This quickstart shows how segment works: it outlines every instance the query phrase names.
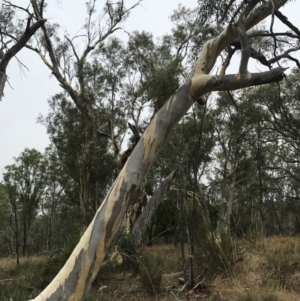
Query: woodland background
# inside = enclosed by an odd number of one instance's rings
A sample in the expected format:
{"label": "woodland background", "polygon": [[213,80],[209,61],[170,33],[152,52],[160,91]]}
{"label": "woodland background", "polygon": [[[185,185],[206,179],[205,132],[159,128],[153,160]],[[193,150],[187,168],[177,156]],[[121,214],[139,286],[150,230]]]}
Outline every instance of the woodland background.
{"label": "woodland background", "polygon": [[[0,256],[14,258],[17,264],[28,256],[48,256],[51,267],[56,271],[77,243],[83,231],[93,218],[95,213],[154,114],[173,93],[190,72],[202,44],[216,33],[213,25],[226,8],[226,1],[199,1],[196,8],[178,7],[171,17],[173,24],[172,33],[155,40],[150,32],[128,32],[128,40],[124,41],[114,36],[114,31],[129,15],[130,9],[120,16],[122,0],[114,4],[106,3],[103,12],[106,24],[99,38],[96,34],[96,1],[88,1],[85,37],[78,37],[95,43],[95,48],[85,47],[81,58],[72,38],[64,36],[58,24],[47,22],[49,36],[53,42],[51,48],[40,32],[27,47],[38,54],[65,90],[48,98],[49,112],[39,116],[38,121],[46,127],[50,144],[43,153],[33,149],[25,149],[15,160],[14,164],[6,166],[0,186]],[[171,251],[176,245],[179,265],[167,271],[184,270],[187,283],[193,288],[197,272],[208,270],[204,289],[208,288],[207,279],[215,279],[220,270],[228,276],[247,250],[263,239],[286,236],[293,251],[279,247],[278,252],[287,258],[289,271],[282,281],[275,282],[279,289],[287,288],[297,292],[298,277],[291,286],[288,281],[300,268],[299,258],[289,262],[297,252],[299,242],[289,237],[300,234],[300,66],[299,61],[288,52],[283,58],[292,60],[292,65],[283,82],[233,91],[211,93],[193,106],[180,122],[162,148],[144,186],[144,193],[134,213],[129,214],[111,250],[111,254],[117,250],[123,255],[123,263],[143,246],[158,247],[168,243]],[[159,186],[176,169],[169,191],[160,195],[159,204],[154,217],[149,223],[138,248],[131,233],[136,219]],[[274,36],[267,34],[269,28],[265,25],[255,28],[249,38],[251,45],[256,52],[256,64],[270,68],[272,62]],[[0,18],[5,30],[12,36],[20,33],[27,19],[19,19],[15,7],[3,0]],[[292,45],[295,52],[299,47],[298,35],[287,31],[277,39],[276,51],[284,53],[286,45]],[[44,276],[38,275],[29,287],[35,291],[45,286],[52,279],[42,278],[55,272],[43,270]],[[227,51],[233,55],[239,54],[239,45],[232,45]],[[279,262],[279,275],[285,272]],[[136,269],[130,262],[126,269]],[[238,246],[241,241],[246,244],[246,248]],[[3,48],[7,41],[2,37]],[[59,76],[64,75],[65,83]],[[43,259],[43,269],[47,265]],[[152,285],[154,292],[159,291]]]}

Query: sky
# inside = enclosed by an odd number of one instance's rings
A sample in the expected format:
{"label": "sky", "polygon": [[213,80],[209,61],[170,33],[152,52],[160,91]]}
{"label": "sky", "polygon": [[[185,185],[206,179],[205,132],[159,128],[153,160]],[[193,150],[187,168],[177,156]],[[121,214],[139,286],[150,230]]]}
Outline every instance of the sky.
{"label": "sky", "polygon": [[[44,126],[36,122],[39,114],[46,115],[48,111],[48,107],[47,100],[55,94],[61,91],[60,87],[47,68],[36,54],[24,48],[17,56],[20,61],[29,68],[22,73],[15,58],[10,63],[7,72],[9,79],[9,86],[7,83],[4,93],[5,94],[0,104],[0,180],[2,179],[2,175],[5,170],[5,166],[14,163],[14,157],[18,157],[25,148],[34,148],[42,152],[49,144],[49,140]],[[179,3],[183,2],[186,7],[194,8],[197,4],[197,0],[143,0],[140,5],[131,12],[130,16],[123,25],[124,30],[130,32],[134,30],[145,30],[150,32],[157,37],[170,32],[172,24],[169,18],[175,8],[177,8]],[[80,29],[85,17],[85,1],[81,0],[49,0],[49,5],[45,17],[51,22],[57,22],[63,27],[70,36],[75,35]],[[288,4],[282,11],[286,15],[293,24],[300,28],[300,20],[299,16],[300,8],[300,0],[296,0]],[[18,5],[23,5],[30,1],[20,0],[10,1]],[[279,29],[286,32],[287,28],[280,24],[278,20],[275,28]],[[126,8],[131,6],[137,1],[133,0],[125,0]],[[99,11],[104,0],[98,0]]]}

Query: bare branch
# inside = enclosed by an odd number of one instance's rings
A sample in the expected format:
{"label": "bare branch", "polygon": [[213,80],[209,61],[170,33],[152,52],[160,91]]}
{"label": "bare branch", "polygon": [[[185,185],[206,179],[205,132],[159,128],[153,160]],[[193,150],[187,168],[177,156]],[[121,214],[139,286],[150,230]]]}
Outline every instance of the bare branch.
{"label": "bare branch", "polygon": [[299,39],[300,39],[300,30],[290,22],[289,23],[288,18],[279,11],[275,11],[275,16],[279,19],[286,25],[296,33]]}
{"label": "bare branch", "polygon": [[144,208],[142,214],[140,214],[133,226],[132,230],[132,234],[135,239],[133,240],[136,242],[135,249],[139,249],[142,245],[144,236],[148,228],[152,221],[156,211],[159,205],[162,201],[164,196],[168,190],[176,172],[176,169],[170,173],[154,192],[151,198],[147,203]]}
{"label": "bare branch", "polygon": [[[236,27],[230,24],[216,37],[211,39],[204,44],[203,48],[196,65],[194,73],[198,75],[211,73],[210,72],[215,64],[216,60],[221,52],[233,42],[237,39],[238,35]],[[264,19],[271,14],[270,7],[268,3],[264,3],[256,8],[250,13],[246,12],[247,18],[245,22],[245,30],[248,30],[260,22]],[[283,5],[287,0],[279,1],[277,0],[275,4],[275,9],[277,9]]]}
{"label": "bare branch", "polygon": [[75,48],[75,47],[71,40],[66,36],[65,37],[71,46],[71,47],[73,51],[73,53],[76,58],[77,62],[81,61],[80,60]]}
{"label": "bare branch", "polygon": [[[78,101],[78,94],[71,86],[61,74],[59,70],[59,64],[57,61],[52,44],[52,43],[49,37],[48,32],[44,24],[41,27],[43,31],[45,40],[46,41],[47,49],[48,50],[52,65],[51,70],[53,74],[57,79],[62,87],[68,92],[70,96],[78,107],[79,109],[84,110]],[[39,19],[41,17],[41,13],[37,5],[37,4],[36,0],[31,0],[31,2],[34,12],[35,16]]]}
{"label": "bare branch", "polygon": [[95,0],[93,0],[93,2],[90,8],[89,7],[88,16],[87,29],[88,41],[88,45],[90,45],[91,41],[91,20],[93,13],[95,9]]}
{"label": "bare branch", "polygon": [[287,55],[287,58],[290,59],[290,60],[295,62],[298,67],[299,68],[300,68],[300,64],[299,60],[289,55]]}
{"label": "bare branch", "polygon": [[21,37],[17,40],[15,38],[16,42],[9,50],[8,48],[7,52],[1,57],[0,66],[0,101],[2,97],[4,89],[5,83],[7,79],[6,73],[6,69],[10,61],[22,48],[26,46],[26,44],[29,40],[34,34],[46,21],[45,19],[41,20],[38,21],[31,26],[30,27],[30,23],[32,18],[31,16],[28,20],[27,25],[25,31]]}
{"label": "bare branch", "polygon": [[[245,20],[256,5],[258,4],[259,0],[250,0],[248,4],[244,10],[241,14],[240,16]],[[240,12],[245,3],[245,1],[241,1],[241,2],[238,8],[235,12],[231,19],[230,23],[234,23],[234,20],[236,17]]]}
{"label": "bare branch", "polygon": [[234,23],[234,20],[236,17],[240,12],[244,3],[243,2],[242,0],[239,6],[233,15],[229,23],[232,24],[230,23]]}
{"label": "bare branch", "polygon": [[4,55],[0,63],[0,70],[5,72],[7,66],[12,57],[16,55],[26,44],[36,31],[41,27],[42,27],[47,20],[43,19],[38,21],[31,26],[30,27],[28,22],[27,27],[26,27],[25,31],[21,37],[16,43],[16,44],[11,47]]}
{"label": "bare branch", "polygon": [[238,76],[234,74],[226,75],[222,76],[218,75],[204,75],[194,76],[192,79],[192,86],[189,93],[191,98],[195,101],[199,98],[206,93],[213,91],[222,91],[235,90],[251,86],[266,84],[281,81],[285,78],[284,72],[287,68],[278,67],[268,71],[260,73],[250,73],[246,76]]}
{"label": "bare branch", "polygon": [[17,56],[15,56],[16,59],[18,63],[19,67],[19,68],[22,72],[24,67],[28,72],[29,70],[29,68],[19,60]]}
{"label": "bare branch", "polygon": [[283,32],[273,33],[273,34],[269,32],[254,32],[250,34],[248,34],[248,38],[259,37],[263,37],[280,36],[287,36],[293,38],[298,38],[298,36],[293,34],[290,32]]}
{"label": "bare branch", "polygon": [[11,7],[21,10],[25,12],[29,15],[31,15],[30,11],[27,9],[23,7],[13,4],[9,1],[5,0],[3,0],[5,6]]}
{"label": "bare branch", "polygon": [[[271,22],[270,27],[270,31],[274,41],[274,48],[273,52],[274,54],[274,58],[276,58],[277,54],[276,56],[277,45],[277,41],[276,37],[273,32],[274,21],[275,5],[273,1],[274,0],[270,0],[270,2],[272,6]],[[276,61],[279,65],[279,60],[277,60]]]}
{"label": "bare branch", "polygon": [[280,60],[284,58],[289,58],[289,53],[297,51],[300,49],[300,46],[293,48],[287,50],[283,53],[282,54],[277,56],[272,59],[268,60],[268,63],[271,64],[272,64],[279,61]]}
{"label": "bare branch", "polygon": [[88,45],[83,54],[81,58],[81,60],[85,60],[85,59],[90,52],[97,47],[97,45],[106,39],[106,38],[117,30],[121,29],[120,27],[116,27],[119,22],[121,21],[123,16],[136,7],[137,7],[142,0],[139,0],[139,1],[128,9],[124,11],[121,12],[118,19],[116,19],[114,23],[113,22],[104,35],[100,35],[100,36],[93,44],[93,45],[88,44]]}
{"label": "bare branch", "polygon": [[40,7],[40,14],[42,18],[43,16],[43,10],[44,4],[44,0],[41,0]]}
{"label": "bare branch", "polygon": [[230,91],[228,89],[227,93],[235,107],[237,112],[239,111],[238,106],[233,97]]}

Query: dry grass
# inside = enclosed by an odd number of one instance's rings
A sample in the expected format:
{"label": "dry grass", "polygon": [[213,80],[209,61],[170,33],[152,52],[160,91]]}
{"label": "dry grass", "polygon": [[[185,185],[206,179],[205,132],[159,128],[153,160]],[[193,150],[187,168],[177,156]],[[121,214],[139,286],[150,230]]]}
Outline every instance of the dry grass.
{"label": "dry grass", "polygon": [[226,278],[218,277],[214,280],[214,285],[217,290],[221,292],[224,297],[228,298],[228,300],[247,301],[300,301],[300,237],[271,237],[258,240],[252,243],[247,242],[243,242],[247,250],[243,257],[243,261],[236,264],[234,268],[234,275],[230,279]]}
{"label": "dry grass", "polygon": [[[6,270],[15,268],[17,264],[16,263],[16,258],[11,257],[7,257],[5,258],[0,258],[0,270]],[[21,265],[25,263],[32,262],[36,263],[39,262],[44,262],[46,259],[46,257],[38,256],[32,256],[28,257],[24,256],[24,257],[21,256],[19,260]]]}
{"label": "dry grass", "polygon": [[[213,287],[209,290],[186,291],[180,294],[178,290],[183,286],[178,283],[177,277],[162,280],[161,289],[156,291],[154,295],[149,294],[147,287],[147,282],[141,283],[142,273],[134,271],[124,264],[118,267],[104,267],[94,285],[88,301],[141,300],[148,301],[152,300],[167,301],[174,300],[169,291],[164,290],[166,286],[172,286],[172,290],[182,300],[198,300],[213,301],[217,300],[240,301],[300,301],[300,238],[294,237],[270,237],[251,242],[243,241],[238,241],[238,250],[247,249],[243,255],[243,260],[238,262],[233,267],[228,278],[225,272],[215,276],[211,283],[205,282]],[[27,290],[36,284],[36,279],[41,276],[37,275],[38,271],[46,268],[48,259],[41,257],[33,257],[29,258],[21,258],[21,263],[18,268],[13,258],[0,259],[0,279],[14,278],[12,283],[0,284],[0,301],[7,301],[12,295],[14,301],[27,300],[32,293]],[[161,245],[147,248],[137,256],[141,259],[147,259],[147,266],[153,262],[153,266],[148,267],[148,273],[152,273],[158,268],[162,274],[179,272],[181,268],[180,249],[170,245]],[[132,272],[133,276],[125,280],[118,280],[117,276],[124,275]],[[20,291],[16,294],[17,286]]]}

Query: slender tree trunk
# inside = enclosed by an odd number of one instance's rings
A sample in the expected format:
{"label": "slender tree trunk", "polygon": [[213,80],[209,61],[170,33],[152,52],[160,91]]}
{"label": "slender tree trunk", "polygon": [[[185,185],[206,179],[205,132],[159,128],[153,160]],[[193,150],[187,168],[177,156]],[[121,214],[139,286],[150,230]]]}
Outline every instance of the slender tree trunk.
{"label": "slender tree trunk", "polygon": [[80,178],[80,196],[81,220],[81,224],[82,232],[84,232],[91,219],[91,216],[93,216],[97,210],[96,203],[96,191],[95,193],[97,179],[95,177],[93,171],[94,167],[92,165],[93,160],[95,155],[96,141],[96,134],[94,122],[93,118],[89,116],[84,116],[84,144],[82,152],[82,158]]}
{"label": "slender tree trunk", "polygon": [[18,218],[17,214],[16,199],[12,200],[12,207],[14,219],[14,227],[12,221],[10,217],[10,221],[11,227],[14,233],[15,243],[15,248],[17,264],[19,264],[19,231]]}
{"label": "slender tree trunk", "polygon": [[271,205],[275,216],[276,222],[278,226],[279,234],[283,234],[283,232],[281,224],[278,216],[277,209],[275,207],[274,202],[273,200],[269,200],[271,201]]}
{"label": "slender tree trunk", "polygon": [[265,218],[263,212],[263,182],[262,169],[263,161],[261,147],[261,126],[259,121],[257,130],[258,134],[258,141],[257,160],[257,164],[259,180],[259,210],[262,224],[263,226],[265,222]]}
{"label": "slender tree trunk", "polygon": [[25,218],[24,217],[23,226],[23,242],[22,253],[24,257],[27,253],[27,227]]}
{"label": "slender tree trunk", "polygon": [[50,251],[52,246],[51,247],[52,233],[52,212],[50,212],[48,219],[47,227],[46,234],[47,232],[46,245],[46,250]]}
{"label": "slender tree trunk", "polygon": [[[188,281],[187,276],[187,269],[185,253],[185,241],[184,230],[185,226],[184,213],[184,205],[183,201],[182,192],[183,191],[179,190],[179,206],[178,206],[180,210],[179,225],[179,235],[180,247],[181,255],[182,269],[184,273],[184,279],[185,283]],[[180,173],[179,176],[180,178]]]}
{"label": "slender tree trunk", "polygon": [[236,173],[234,171],[232,182],[228,188],[228,185],[225,178],[224,181],[225,183],[222,190],[222,202],[220,208],[218,223],[217,228],[217,233],[219,234],[223,233],[230,234],[230,221],[232,212],[233,202],[234,202],[235,184]]}

